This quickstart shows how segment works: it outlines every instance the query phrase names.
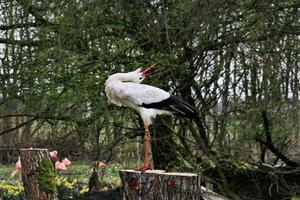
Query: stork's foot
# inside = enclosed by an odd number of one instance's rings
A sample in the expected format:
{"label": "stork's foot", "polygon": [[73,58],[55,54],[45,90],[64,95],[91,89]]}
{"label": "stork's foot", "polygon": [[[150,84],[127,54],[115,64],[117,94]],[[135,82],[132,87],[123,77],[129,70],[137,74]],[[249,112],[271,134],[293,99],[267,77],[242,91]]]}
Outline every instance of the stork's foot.
{"label": "stork's foot", "polygon": [[137,169],[134,171],[141,171],[143,173],[147,170],[152,170],[150,166],[145,166],[144,164],[144,166]]}

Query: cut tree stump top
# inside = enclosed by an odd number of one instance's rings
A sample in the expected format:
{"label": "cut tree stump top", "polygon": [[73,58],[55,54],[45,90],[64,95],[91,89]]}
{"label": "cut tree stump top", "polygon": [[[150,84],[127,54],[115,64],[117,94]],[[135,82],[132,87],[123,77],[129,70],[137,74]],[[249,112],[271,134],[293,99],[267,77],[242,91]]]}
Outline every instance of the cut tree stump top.
{"label": "cut tree stump top", "polygon": [[48,149],[46,148],[34,148],[30,147],[32,148],[20,148],[20,151],[48,151]]}
{"label": "cut tree stump top", "polygon": [[167,172],[164,170],[148,170],[144,172],[133,170],[120,170],[123,172],[132,173],[143,174],[141,173],[145,174],[149,174],[147,173],[154,174],[160,174],[174,176],[195,177],[199,176],[199,174],[194,173],[190,173],[174,172]]}

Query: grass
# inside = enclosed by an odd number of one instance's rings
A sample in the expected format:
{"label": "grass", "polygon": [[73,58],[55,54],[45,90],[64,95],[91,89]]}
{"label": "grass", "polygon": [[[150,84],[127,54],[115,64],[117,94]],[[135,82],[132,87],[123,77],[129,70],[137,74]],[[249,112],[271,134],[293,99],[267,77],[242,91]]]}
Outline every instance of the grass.
{"label": "grass", "polygon": [[6,180],[10,179],[10,176],[13,171],[14,171],[15,167],[14,165],[0,165],[0,180]]}
{"label": "grass", "polygon": [[82,182],[87,183],[89,180],[91,168],[91,165],[86,164],[82,163],[81,164],[77,163],[79,164],[72,164],[67,171],[61,171],[60,175],[64,177],[66,177],[70,179],[76,179]]}
{"label": "grass", "polygon": [[[98,173],[101,183],[101,181],[111,186],[111,187],[118,186],[122,183],[119,177],[119,169],[121,169],[121,165],[117,164],[110,164],[110,165],[98,169]],[[88,183],[91,173],[91,165],[83,164],[74,164],[76,165],[72,165],[68,171],[63,171],[60,175],[71,179],[76,179],[80,181],[81,182]]]}

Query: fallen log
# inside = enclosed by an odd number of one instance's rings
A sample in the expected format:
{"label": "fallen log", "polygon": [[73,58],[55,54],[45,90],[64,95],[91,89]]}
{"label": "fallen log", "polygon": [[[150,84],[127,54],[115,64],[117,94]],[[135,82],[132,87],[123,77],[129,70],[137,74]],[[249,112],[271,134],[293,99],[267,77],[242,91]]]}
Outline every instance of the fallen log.
{"label": "fallen log", "polygon": [[201,186],[201,176],[197,174],[191,173],[184,173],[166,172],[162,170],[149,170],[143,173],[138,171],[130,170],[121,170],[119,173],[121,178],[125,194],[125,197],[129,200],[172,200],[181,199],[198,200],[202,199],[207,200],[225,200],[225,198]]}
{"label": "fallen log", "polygon": [[56,174],[55,170],[50,158],[49,154],[48,149],[36,149],[31,148],[27,149],[20,149],[21,154],[21,158],[22,170],[21,169],[22,179],[25,190],[26,199],[31,200],[58,200],[57,190],[55,182],[55,178]]}

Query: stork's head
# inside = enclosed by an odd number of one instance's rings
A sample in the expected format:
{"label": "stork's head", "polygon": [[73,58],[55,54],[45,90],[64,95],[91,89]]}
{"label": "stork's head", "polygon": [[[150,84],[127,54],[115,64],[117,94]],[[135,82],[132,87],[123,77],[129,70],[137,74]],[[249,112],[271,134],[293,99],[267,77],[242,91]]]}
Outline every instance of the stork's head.
{"label": "stork's head", "polygon": [[159,61],[146,68],[138,68],[138,69],[134,71],[129,73],[131,76],[133,80],[131,81],[134,82],[139,83],[143,81],[145,78],[149,76],[155,71],[156,67],[159,63]]}
{"label": "stork's head", "polygon": [[117,73],[110,76],[106,83],[108,82],[115,81],[129,82],[140,83],[147,77],[149,76],[155,71],[155,67],[159,64],[159,61],[146,68],[139,68],[136,70],[131,72],[125,73]]}

